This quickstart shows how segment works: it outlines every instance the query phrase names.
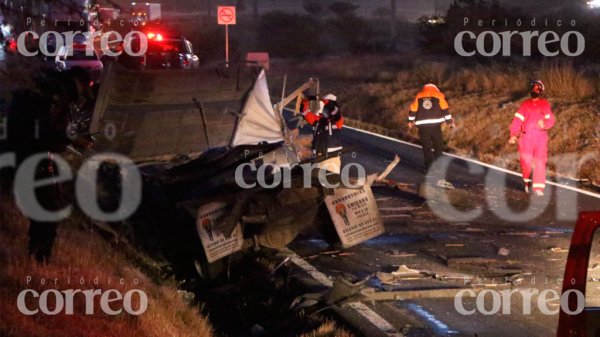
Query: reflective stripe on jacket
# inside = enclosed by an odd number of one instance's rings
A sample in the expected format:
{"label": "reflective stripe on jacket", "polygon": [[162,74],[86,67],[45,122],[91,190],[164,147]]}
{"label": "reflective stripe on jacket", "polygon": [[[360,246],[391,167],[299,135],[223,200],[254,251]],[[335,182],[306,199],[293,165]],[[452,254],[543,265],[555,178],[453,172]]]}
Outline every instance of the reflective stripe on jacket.
{"label": "reflective stripe on jacket", "polygon": [[444,95],[434,84],[428,84],[423,87],[422,91],[418,93],[415,99],[411,105],[408,120],[418,126],[432,124],[439,124],[445,122],[452,122],[452,115],[448,112],[449,106]]}
{"label": "reflective stripe on jacket", "polygon": [[[530,99],[523,102],[514,117],[510,129],[510,136],[519,136],[524,135],[527,137],[547,137],[547,130],[551,129],[555,124],[556,121],[553,113],[552,113],[550,105],[547,100],[540,98],[536,100]],[[540,120],[544,120],[544,127],[540,128],[538,124]]]}

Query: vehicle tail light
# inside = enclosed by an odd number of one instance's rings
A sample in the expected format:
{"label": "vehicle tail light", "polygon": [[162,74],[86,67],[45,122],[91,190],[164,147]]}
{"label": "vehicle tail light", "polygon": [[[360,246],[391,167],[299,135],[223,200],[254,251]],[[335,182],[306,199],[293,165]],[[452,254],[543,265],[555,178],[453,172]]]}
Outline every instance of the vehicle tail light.
{"label": "vehicle tail light", "polygon": [[16,40],[12,39],[11,39],[9,43],[9,49],[15,51],[13,50],[17,50],[17,44]]}
{"label": "vehicle tail light", "polygon": [[162,41],[163,41],[164,38],[163,38],[162,34],[158,33],[155,33],[151,32],[146,34],[149,40]]}

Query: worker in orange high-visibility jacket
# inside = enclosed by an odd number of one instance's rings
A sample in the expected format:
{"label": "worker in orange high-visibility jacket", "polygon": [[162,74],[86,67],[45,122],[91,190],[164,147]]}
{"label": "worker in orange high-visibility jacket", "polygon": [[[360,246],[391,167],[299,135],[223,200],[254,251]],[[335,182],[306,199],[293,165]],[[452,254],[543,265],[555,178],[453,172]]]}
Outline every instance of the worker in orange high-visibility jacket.
{"label": "worker in orange high-visibility jacket", "polygon": [[543,98],[545,87],[541,80],[531,81],[530,90],[531,97],[522,103],[518,111],[516,112],[510,127],[510,144],[516,144],[517,140],[525,192],[529,193],[531,189],[538,196],[543,196],[545,187],[546,177],[546,168],[548,148],[548,130],[554,126],[556,121],[549,102]]}
{"label": "worker in orange high-visibility jacket", "polygon": [[449,111],[449,106],[444,95],[432,81],[428,81],[421,91],[418,93],[410,107],[408,118],[408,126],[410,130],[415,126],[418,128],[424,156],[425,166],[425,173],[437,175],[440,175],[438,185],[445,187],[452,187],[452,184],[446,181],[440,174],[429,172],[433,162],[443,155],[444,143],[441,127],[442,123],[447,123],[451,128],[455,127],[454,121]]}
{"label": "worker in orange high-visibility jacket", "polygon": [[[319,162],[319,166],[334,173],[340,173],[341,167],[341,152],[343,148],[339,133],[343,126],[344,120],[335,95],[328,94],[321,99],[319,99],[315,96],[306,97],[302,102],[302,108],[301,113],[304,118],[313,128],[313,137],[312,146],[313,158]],[[311,111],[311,101],[317,101],[318,111]]]}

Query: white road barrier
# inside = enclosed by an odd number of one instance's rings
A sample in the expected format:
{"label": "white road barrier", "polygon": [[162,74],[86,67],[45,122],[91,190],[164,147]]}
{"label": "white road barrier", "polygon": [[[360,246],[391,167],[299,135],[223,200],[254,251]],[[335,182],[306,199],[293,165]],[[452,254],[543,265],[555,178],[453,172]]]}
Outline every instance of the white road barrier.
{"label": "white road barrier", "polygon": [[[366,319],[386,336],[391,337],[406,337],[401,333],[390,323],[364,304],[360,302],[350,302],[347,306],[361,316]],[[333,283],[329,277],[318,270],[309,263],[297,255],[293,255],[290,260],[295,264],[320,283],[327,287],[332,287]]]}

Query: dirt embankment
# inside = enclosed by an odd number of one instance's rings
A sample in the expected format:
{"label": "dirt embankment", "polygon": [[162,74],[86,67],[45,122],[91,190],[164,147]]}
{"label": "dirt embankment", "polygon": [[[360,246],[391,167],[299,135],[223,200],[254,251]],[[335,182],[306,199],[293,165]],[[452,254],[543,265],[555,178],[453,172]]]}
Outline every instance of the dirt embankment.
{"label": "dirt embankment", "polygon": [[[0,204],[0,264],[4,266],[0,270],[0,335],[9,337],[118,336],[157,336],[196,336],[209,337],[214,335],[207,319],[199,314],[199,310],[189,302],[189,294],[178,291],[174,281],[152,280],[115,247],[120,244],[105,241],[93,230],[85,225],[85,220],[74,215],[59,227],[59,233],[55,244],[51,263],[47,265],[38,263],[29,257],[27,251],[28,235],[28,223],[9,196],[3,194]],[[124,313],[114,316],[105,314],[101,309],[100,296],[94,298],[94,315],[86,315],[86,301],[83,295],[74,295],[73,315],[64,314],[66,309],[56,315],[39,314],[28,316],[20,312],[17,305],[17,296],[25,289],[32,289],[41,294],[50,288],[61,292],[68,289],[100,289],[104,291],[115,289],[124,295],[135,288],[147,293],[148,303],[147,310],[139,316]],[[140,298],[135,294],[132,298],[132,309],[140,309]],[[29,309],[36,308],[37,299],[30,297],[26,302]],[[49,295],[49,306],[52,310],[56,308],[53,295]],[[114,310],[123,307],[123,302],[110,304]]]}
{"label": "dirt embankment", "polygon": [[408,130],[406,121],[410,104],[426,80],[431,79],[445,92],[458,129],[446,132],[447,144],[452,151],[490,163],[505,165],[513,170],[519,166],[514,158],[517,148],[508,144],[509,126],[520,103],[528,97],[528,84],[531,79],[542,79],[547,86],[547,97],[557,118],[557,124],[549,133],[550,170],[553,170],[552,156],[556,162],[564,161],[571,154],[581,162],[581,167],[574,172],[558,172],[562,176],[587,180],[600,185],[600,112],[597,99],[600,88],[598,69],[588,65],[584,68],[578,67],[567,61],[496,63],[482,65],[454,59],[441,60],[414,54],[399,56],[357,56],[339,57],[307,63],[275,62],[270,79],[272,88],[280,88],[282,73],[287,73],[289,78],[300,81],[312,76],[320,79],[323,92],[335,92],[346,116],[354,121],[354,125],[417,142],[417,130]]}

